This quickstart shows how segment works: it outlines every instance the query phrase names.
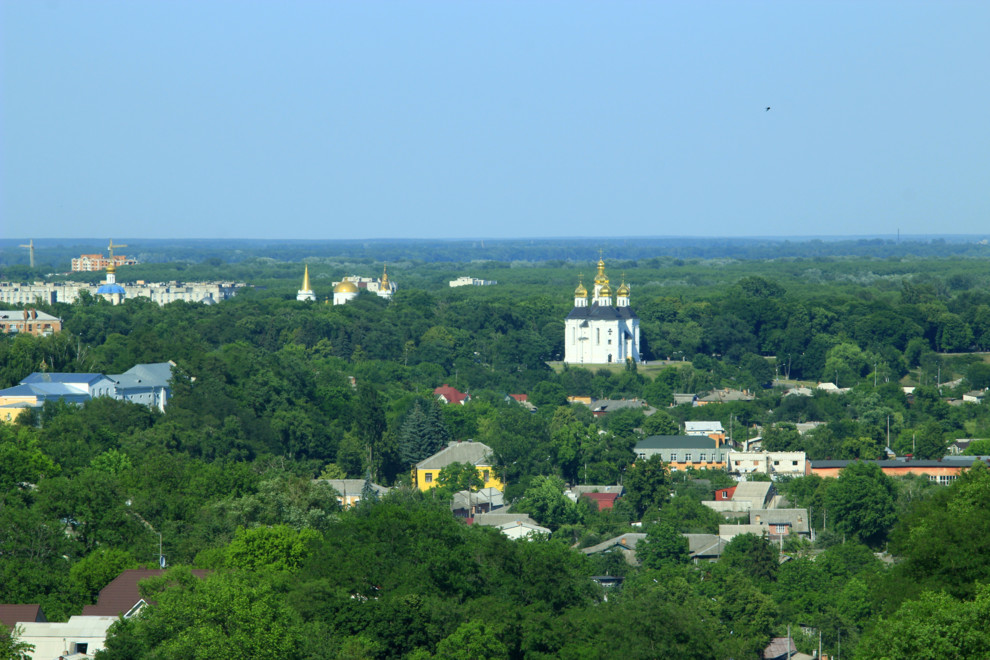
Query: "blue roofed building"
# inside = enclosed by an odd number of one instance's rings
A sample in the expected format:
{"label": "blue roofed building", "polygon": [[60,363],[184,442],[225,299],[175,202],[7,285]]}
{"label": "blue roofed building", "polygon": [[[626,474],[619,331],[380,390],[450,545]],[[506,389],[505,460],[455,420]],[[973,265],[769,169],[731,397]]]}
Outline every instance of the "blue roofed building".
{"label": "blue roofed building", "polygon": [[164,411],[171,394],[170,382],[175,362],[169,361],[160,363],[142,364],[137,365],[122,374],[109,376],[115,383],[115,396],[119,399],[129,401]]}

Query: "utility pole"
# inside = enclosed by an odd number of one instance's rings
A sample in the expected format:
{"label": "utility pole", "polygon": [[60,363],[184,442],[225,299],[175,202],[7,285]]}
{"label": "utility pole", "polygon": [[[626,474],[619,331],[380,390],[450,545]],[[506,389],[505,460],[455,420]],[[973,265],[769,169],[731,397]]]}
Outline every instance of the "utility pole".
{"label": "utility pole", "polygon": [[29,264],[32,269],[35,267],[35,247],[34,249],[33,239],[31,239],[28,244],[18,246],[22,248],[27,248],[29,251]]}

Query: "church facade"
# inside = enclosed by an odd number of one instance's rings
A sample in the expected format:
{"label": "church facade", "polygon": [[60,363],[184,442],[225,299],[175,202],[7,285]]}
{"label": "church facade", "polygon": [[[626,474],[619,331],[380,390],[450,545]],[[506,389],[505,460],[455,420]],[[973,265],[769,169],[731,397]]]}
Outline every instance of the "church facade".
{"label": "church facade", "polygon": [[609,278],[606,274],[604,261],[600,257],[589,304],[589,291],[580,282],[574,294],[574,307],[565,320],[565,347],[564,362],[568,364],[595,364],[624,363],[629,360],[641,362],[639,318],[629,305],[630,290],[624,281],[616,291],[614,306]]}

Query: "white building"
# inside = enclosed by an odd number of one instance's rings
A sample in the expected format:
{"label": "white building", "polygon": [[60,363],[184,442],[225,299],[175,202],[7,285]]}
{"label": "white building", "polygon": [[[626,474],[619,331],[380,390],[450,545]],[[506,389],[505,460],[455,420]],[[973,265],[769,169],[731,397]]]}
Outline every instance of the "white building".
{"label": "white building", "polygon": [[356,297],[362,289],[374,293],[382,298],[390,299],[397,288],[394,282],[389,279],[386,264],[381,279],[353,276],[348,276],[337,282],[333,282],[333,305],[340,305],[345,304]]}
{"label": "white building", "polygon": [[302,288],[297,293],[297,301],[315,301],[316,297],[314,292],[312,289],[308,272],[308,263],[305,267]]}
{"label": "white building", "polygon": [[790,476],[805,476],[807,468],[806,453],[801,451],[787,452],[739,452],[731,451],[728,455],[728,462],[727,469],[729,473],[736,473],[743,475],[750,473],[755,473]]}
{"label": "white building", "polygon": [[575,291],[574,307],[565,320],[565,349],[564,362],[568,364],[594,364],[623,363],[629,360],[641,362],[639,318],[629,305],[629,287],[623,282],[616,292],[615,306],[612,302],[612,291],[609,280],[605,272],[605,262],[599,259],[590,306],[588,300],[588,292],[581,282]]}
{"label": "white building", "polygon": [[16,624],[20,629],[19,641],[34,645],[34,650],[30,657],[37,659],[53,659],[63,657],[92,657],[95,652],[103,649],[108,629],[120,617],[114,616],[71,616],[68,622],[25,622]]}
{"label": "white building", "polygon": [[485,286],[496,285],[498,281],[490,280],[486,280],[474,278],[467,276],[463,276],[449,282],[449,287],[474,286]]}
{"label": "white building", "polygon": [[28,305],[35,304],[39,301],[50,304],[61,302],[70,304],[76,301],[82,292],[97,295],[105,296],[107,291],[99,292],[100,287],[121,287],[122,291],[115,288],[109,291],[112,299],[115,294],[120,299],[140,297],[149,298],[160,306],[175,301],[181,301],[213,304],[233,297],[239,288],[244,287],[243,283],[220,282],[182,283],[174,281],[159,283],[147,283],[140,280],[133,284],[120,284],[115,281],[111,284],[94,285],[74,282],[58,283],[35,282],[31,284],[0,282],[0,303],[8,303],[14,305]]}

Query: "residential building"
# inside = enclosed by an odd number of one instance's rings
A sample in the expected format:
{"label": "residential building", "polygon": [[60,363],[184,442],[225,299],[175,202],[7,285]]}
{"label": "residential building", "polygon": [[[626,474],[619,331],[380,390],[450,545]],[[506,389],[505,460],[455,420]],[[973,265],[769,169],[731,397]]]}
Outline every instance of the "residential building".
{"label": "residential building", "polygon": [[33,646],[31,657],[39,659],[74,657],[88,658],[104,648],[107,632],[110,626],[119,619],[115,616],[71,616],[67,622],[19,622],[20,634],[19,641]]}
{"label": "residential building", "polygon": [[20,381],[20,385],[49,384],[61,384],[73,391],[83,394],[90,398],[94,398],[102,396],[114,396],[116,383],[110,378],[102,374],[94,373],[63,373],[35,372]]}
{"label": "residential building", "polygon": [[725,443],[726,437],[726,433],[720,421],[685,421],[685,434],[693,436],[706,436],[716,440],[720,445]]}
{"label": "residential building", "polygon": [[728,456],[728,472],[741,475],[753,473],[769,474],[775,476],[806,476],[808,465],[805,452],[747,452],[729,451]]}
{"label": "residential building", "polygon": [[47,620],[39,604],[0,604],[0,626],[5,627],[8,631],[14,627],[17,623],[38,622],[46,622]]}
{"label": "residential building", "polygon": [[[948,484],[957,479],[961,472],[970,468],[977,461],[990,465],[990,457],[984,456],[948,456],[938,460],[919,460],[904,458],[898,458],[891,460],[867,461],[878,464],[884,474],[891,476],[904,476],[908,474],[914,474],[925,475],[932,481],[942,484]],[[822,477],[838,477],[840,471],[854,461],[847,460],[810,461],[810,473]]]}
{"label": "residential building", "polygon": [[[148,283],[140,280],[133,284],[113,282],[124,289],[118,293],[123,300],[138,297],[145,297],[160,305],[178,301],[213,304],[233,297],[239,289],[245,287],[245,283],[217,282],[183,283],[177,281],[154,283]],[[70,304],[76,301],[83,292],[96,296],[99,288],[107,284],[95,285],[75,282],[57,283],[36,282],[31,284],[0,282],[0,304],[29,305],[41,303],[50,304],[61,302]]]}
{"label": "residential building", "polygon": [[595,545],[581,549],[582,553],[588,555],[596,554],[606,552],[620,552],[627,563],[634,566],[639,564],[635,554],[636,548],[639,542],[646,538],[646,533],[627,533],[607,540]]}
{"label": "residential building", "polygon": [[62,330],[62,320],[49,314],[32,309],[22,310],[0,310],[0,333],[14,333],[29,334],[35,336],[47,336]]}
{"label": "residential building", "polygon": [[452,497],[451,510],[456,518],[472,518],[476,515],[489,513],[504,507],[504,497],[503,492],[495,488],[483,488],[476,491],[459,491]]}
{"label": "residential building", "polygon": [[672,407],[675,406],[689,404],[693,407],[698,405],[698,395],[693,393],[672,393],[673,401]]}
{"label": "residential building", "polygon": [[735,401],[753,401],[755,397],[746,390],[737,390],[728,388],[714,390],[707,395],[698,399],[697,405],[706,405],[712,403],[723,403]]}
{"label": "residential building", "polygon": [[497,476],[494,468],[491,448],[482,443],[469,441],[464,442],[454,441],[437,453],[417,463],[413,471],[413,479],[415,484],[420,490],[425,491],[436,486],[438,477],[442,469],[454,463],[466,463],[475,466],[478,474],[483,483],[482,488],[496,488],[504,493],[505,485]]}
{"label": "residential building", "polygon": [[583,497],[594,503],[599,511],[613,508],[617,499],[623,494],[624,490],[623,485],[576,485],[565,491],[565,495],[574,502],[576,502]]}
{"label": "residential building", "polygon": [[604,260],[600,259],[589,306],[587,289],[580,282],[574,294],[574,307],[565,319],[565,347],[564,362],[568,364],[595,364],[641,362],[639,318],[629,305],[630,287],[623,282],[615,293],[615,305],[612,304],[612,289],[606,273]]}
{"label": "residential building", "polygon": [[981,403],[987,400],[987,389],[982,390],[974,390],[963,394],[962,399],[963,402],[974,403]]}
{"label": "residential building", "polygon": [[453,288],[455,287],[468,286],[487,286],[496,285],[498,281],[490,280],[486,280],[474,278],[467,276],[463,276],[449,282],[449,286]]}
{"label": "residential building", "polygon": [[654,455],[659,455],[672,471],[689,469],[725,469],[728,449],[712,438],[701,436],[650,436],[637,443],[634,449],[637,458],[647,459]]}
{"label": "residential building", "polygon": [[107,269],[111,266],[136,265],[139,263],[136,259],[117,254],[109,257],[105,257],[101,254],[83,254],[76,258],[71,259],[71,270],[74,272],[87,272],[102,271]]}
{"label": "residential building", "polygon": [[726,524],[719,526],[719,536],[727,541],[738,535],[747,534],[754,534],[758,536],[766,536],[771,539],[779,539],[792,535],[809,536],[811,532],[807,509],[750,509],[749,514],[749,524],[736,525]]}
{"label": "residential building", "polygon": [[745,513],[754,509],[764,509],[772,507],[776,491],[771,482],[744,481],[739,483],[734,487],[717,491],[715,500],[701,502],[706,506],[730,518],[736,514]]}
{"label": "residential building", "polygon": [[[95,604],[84,606],[82,614],[86,616],[108,616],[115,619],[121,616],[128,618],[138,612],[146,605],[154,601],[146,601],[140,594],[138,585],[141,580],[162,575],[165,571],[161,569],[129,569],[123,571],[102,589]],[[211,571],[199,569],[193,569],[192,574],[201,579],[207,576]]]}
{"label": "residential building", "polygon": [[365,479],[324,479],[317,480],[330,486],[337,494],[337,500],[341,507],[346,509],[358,503],[365,495],[369,491],[380,497],[388,493],[389,488],[381,486]]}
{"label": "residential building", "polygon": [[124,400],[154,408],[164,412],[167,402],[171,395],[171,383],[172,371],[176,365],[173,361],[168,362],[136,365],[122,374],[108,376],[115,382],[114,392],[117,399]]}
{"label": "residential building", "polygon": [[530,539],[535,536],[539,535],[550,536],[551,530],[537,524],[517,520],[496,526],[504,535],[513,540]]}
{"label": "residential building", "polygon": [[454,404],[463,405],[470,400],[470,395],[459,391],[453,387],[446,384],[434,389],[434,395],[442,402],[446,404]]}
{"label": "residential building", "polygon": [[601,417],[610,413],[629,408],[641,410],[648,415],[656,411],[646,401],[636,398],[631,399],[621,399],[617,400],[607,399],[595,399],[591,405],[592,414],[596,417]]}

